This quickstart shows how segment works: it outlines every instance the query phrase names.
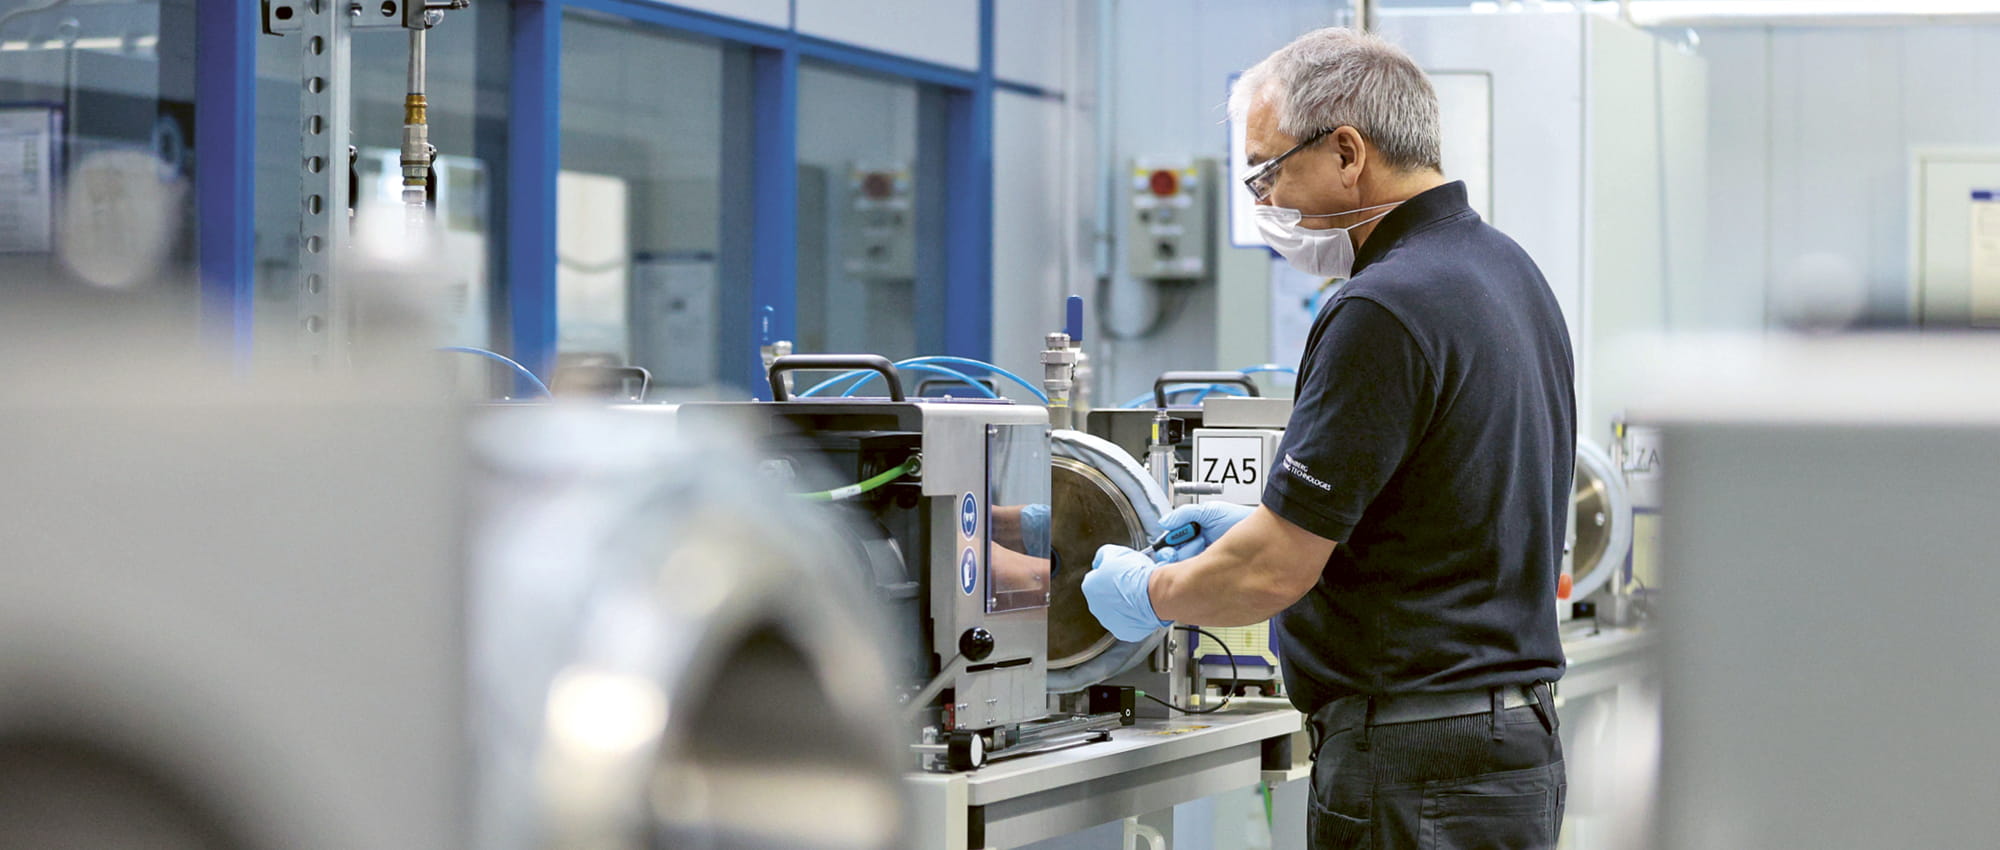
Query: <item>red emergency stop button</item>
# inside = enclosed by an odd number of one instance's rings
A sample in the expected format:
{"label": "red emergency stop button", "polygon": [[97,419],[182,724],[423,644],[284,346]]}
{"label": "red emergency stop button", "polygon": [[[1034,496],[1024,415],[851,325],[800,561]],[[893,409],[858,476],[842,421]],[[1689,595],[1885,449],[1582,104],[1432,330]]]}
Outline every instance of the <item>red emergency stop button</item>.
{"label": "red emergency stop button", "polygon": [[1149,179],[1149,187],[1152,193],[1157,196],[1166,197],[1178,194],[1180,190],[1180,183],[1178,175],[1169,170],[1161,169],[1152,172]]}
{"label": "red emergency stop button", "polygon": [[894,186],[894,180],[891,175],[881,172],[870,172],[865,175],[862,181],[863,195],[872,200],[885,200],[891,196]]}

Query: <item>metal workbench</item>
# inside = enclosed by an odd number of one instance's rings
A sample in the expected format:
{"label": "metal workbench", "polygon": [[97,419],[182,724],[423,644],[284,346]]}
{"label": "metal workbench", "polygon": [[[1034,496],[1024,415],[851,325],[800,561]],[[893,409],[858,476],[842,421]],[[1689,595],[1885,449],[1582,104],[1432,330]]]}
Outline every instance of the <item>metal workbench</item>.
{"label": "metal workbench", "polygon": [[[1134,726],[1114,729],[1111,740],[994,763],[970,773],[910,775],[909,782],[918,820],[915,846],[929,850],[963,850],[986,847],[1011,847],[1071,833],[1123,818],[1170,810],[1173,806],[1267,781],[1303,776],[1296,762],[1306,757],[1302,745],[1290,748],[1285,742],[1302,732],[1302,716],[1278,700],[1242,701],[1212,715],[1141,720]],[[1267,747],[1273,760],[1267,772]]]}
{"label": "metal workbench", "polygon": [[[1204,717],[1141,720],[1136,726],[1114,730],[1112,741],[995,763],[970,774],[912,774],[908,781],[917,818],[916,847],[926,850],[969,850],[1014,847],[1132,817],[1170,828],[1172,807],[1266,783],[1277,806],[1271,846],[1290,849],[1304,845],[1304,780],[1311,774],[1301,716],[1280,699],[1238,699],[1228,710]],[[1569,665],[1559,689],[1571,786],[1565,845],[1581,848],[1609,847],[1606,819],[1651,793],[1650,783],[1631,776],[1619,753],[1604,749],[1607,736],[1657,736],[1658,631],[1644,628],[1595,628],[1585,621],[1564,625],[1563,642]],[[1242,845],[1217,839],[1216,850],[1231,850]],[[1209,846],[1209,837],[1183,836],[1198,846]],[[1288,752],[1277,743],[1288,737],[1294,738]]]}

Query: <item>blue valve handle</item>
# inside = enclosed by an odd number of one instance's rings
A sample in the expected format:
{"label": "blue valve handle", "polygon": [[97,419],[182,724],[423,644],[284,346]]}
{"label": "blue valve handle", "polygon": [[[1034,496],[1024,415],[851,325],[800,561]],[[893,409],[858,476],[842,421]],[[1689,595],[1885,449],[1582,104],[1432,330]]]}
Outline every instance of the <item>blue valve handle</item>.
{"label": "blue valve handle", "polygon": [[1164,547],[1177,547],[1194,539],[1200,535],[1202,528],[1199,522],[1190,522],[1165,532],[1144,551],[1151,552],[1156,551]]}

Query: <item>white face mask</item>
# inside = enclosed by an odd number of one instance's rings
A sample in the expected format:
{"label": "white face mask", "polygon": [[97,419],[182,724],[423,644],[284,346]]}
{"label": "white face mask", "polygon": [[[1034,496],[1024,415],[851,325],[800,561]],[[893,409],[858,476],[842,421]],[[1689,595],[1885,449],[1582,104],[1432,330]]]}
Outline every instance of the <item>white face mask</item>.
{"label": "white face mask", "polygon": [[[1346,278],[1351,276],[1356,252],[1350,234],[1352,229],[1380,219],[1390,213],[1386,210],[1401,204],[1396,202],[1337,213],[1307,216],[1296,210],[1260,204],[1252,210],[1255,222],[1264,241],[1281,255],[1295,268],[1307,274],[1330,278]],[[1314,229],[1302,226],[1302,219],[1343,216],[1383,209],[1382,213],[1346,228]]]}

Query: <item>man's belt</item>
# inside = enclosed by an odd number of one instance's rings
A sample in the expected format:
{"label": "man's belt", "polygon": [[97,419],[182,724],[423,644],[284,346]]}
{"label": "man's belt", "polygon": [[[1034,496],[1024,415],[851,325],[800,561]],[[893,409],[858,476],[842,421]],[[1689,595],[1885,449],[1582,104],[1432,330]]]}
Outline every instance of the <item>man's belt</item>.
{"label": "man's belt", "polygon": [[[1377,726],[1411,723],[1469,715],[1490,713],[1493,709],[1494,689],[1482,688],[1471,690],[1432,694],[1413,694],[1372,697],[1372,712],[1356,713],[1356,719],[1367,718],[1364,722]],[[1532,686],[1503,686],[1498,688],[1502,710],[1540,705],[1549,706],[1546,685],[1537,684]],[[1337,706],[1346,703],[1357,707],[1366,706],[1371,698],[1357,696],[1334,701],[1313,712],[1314,719],[1323,723],[1330,723]]]}
{"label": "man's belt", "polygon": [[[1373,724],[1379,726],[1417,722],[1492,712],[1492,689],[1483,689],[1437,694],[1412,694],[1375,698]],[[1526,686],[1504,686],[1499,689],[1503,710],[1534,706],[1537,702],[1536,689]]]}

